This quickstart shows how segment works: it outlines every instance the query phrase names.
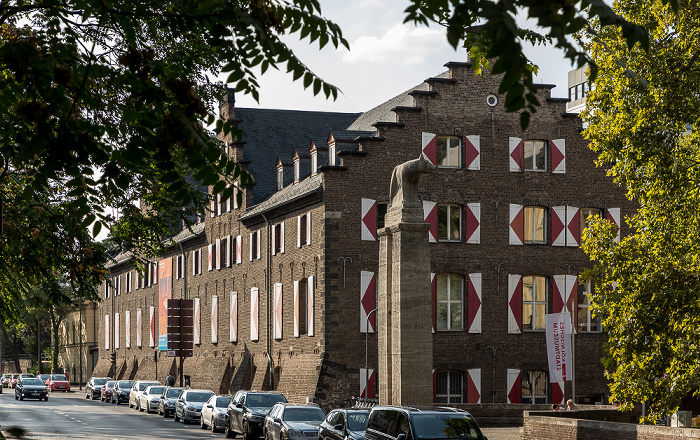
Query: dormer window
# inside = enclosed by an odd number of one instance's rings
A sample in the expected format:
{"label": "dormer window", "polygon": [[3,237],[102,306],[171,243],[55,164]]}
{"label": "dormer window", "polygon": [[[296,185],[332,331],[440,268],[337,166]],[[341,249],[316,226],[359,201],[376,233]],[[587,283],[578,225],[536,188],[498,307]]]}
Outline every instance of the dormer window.
{"label": "dormer window", "polygon": [[283,189],[284,185],[284,175],[283,168],[281,167],[278,168],[277,177],[277,186],[278,190],[279,190]]}
{"label": "dormer window", "polygon": [[294,182],[297,183],[299,182],[300,178],[300,161],[298,160],[297,159],[294,163],[294,170],[293,168],[294,176]]}
{"label": "dormer window", "polygon": [[329,146],[329,165],[334,166],[336,165],[336,148],[335,144],[333,144]]}
{"label": "dormer window", "polygon": [[311,174],[314,175],[316,174],[318,166],[317,152],[313,152],[311,155]]}

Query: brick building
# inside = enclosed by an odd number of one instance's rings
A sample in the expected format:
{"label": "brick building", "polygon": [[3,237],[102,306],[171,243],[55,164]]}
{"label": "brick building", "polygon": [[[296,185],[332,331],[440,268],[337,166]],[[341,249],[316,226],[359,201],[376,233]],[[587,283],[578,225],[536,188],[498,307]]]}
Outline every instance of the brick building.
{"label": "brick building", "polygon": [[242,143],[224,139],[230,156],[246,166],[257,181],[252,188],[243,188],[243,203],[215,203],[200,224],[175,236],[170,251],[145,274],[137,274],[127,253],[110,267],[114,288],[105,285],[100,313],[100,360],[95,374],[110,374],[109,354],[116,349],[118,361],[113,377],[163,378],[178,369],[175,360],[158,351],[159,286],[176,298],[195,299],[195,355],[185,360],[183,373],[192,376],[192,385],[227,394],[241,388],[278,389],[294,402],[312,397],[326,408],[342,405],[353,396],[375,396],[377,359],[374,309],[378,252],[377,229],[382,227],[393,167],[424,154],[440,168],[420,181],[426,223],[430,223],[431,289],[425,296],[433,305],[435,403],[556,403],[571,395],[571,385],[549,384],[543,315],[576,308],[578,333],[575,338],[576,393],[580,402],[602,401],[607,391],[601,361],[606,334],[588,311],[587,294],[597,287],[578,283],[577,274],[591,263],[578,246],[586,215],[605,216],[628,232],[620,220],[634,209],[602,169],[594,167],[595,156],[579,133],[581,121],[565,111],[567,99],[551,98],[551,85],[538,85],[540,105],[525,133],[519,129],[519,115],[506,113],[497,91],[500,77],[475,77],[468,63],[447,63],[447,71],[363,114],[235,108],[233,97],[221,104],[222,116],[237,121],[246,134]]}

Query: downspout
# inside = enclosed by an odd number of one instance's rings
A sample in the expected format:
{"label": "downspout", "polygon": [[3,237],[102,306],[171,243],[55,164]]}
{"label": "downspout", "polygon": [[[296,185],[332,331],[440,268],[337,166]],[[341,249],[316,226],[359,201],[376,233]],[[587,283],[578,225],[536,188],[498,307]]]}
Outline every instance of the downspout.
{"label": "downspout", "polygon": [[274,390],[274,383],[272,359],[270,353],[272,348],[271,339],[271,294],[270,296],[271,288],[270,284],[271,282],[271,239],[270,224],[265,215],[262,212],[261,215],[265,222],[266,228],[266,268],[265,275],[266,301],[267,299],[266,308],[266,315],[267,320],[266,325],[266,332],[267,334],[266,339],[269,375],[270,381],[270,390]]}

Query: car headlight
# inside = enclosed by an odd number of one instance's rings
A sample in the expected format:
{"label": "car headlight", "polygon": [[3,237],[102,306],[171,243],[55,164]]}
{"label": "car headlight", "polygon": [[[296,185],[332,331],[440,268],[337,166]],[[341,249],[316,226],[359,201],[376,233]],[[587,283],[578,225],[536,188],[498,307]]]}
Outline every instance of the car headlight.
{"label": "car headlight", "polygon": [[287,428],[287,431],[288,437],[302,437],[302,433],[292,428]]}
{"label": "car headlight", "polygon": [[189,406],[186,408],[190,411],[195,411],[196,409],[195,407]]}
{"label": "car headlight", "polygon": [[226,414],[223,413],[219,413],[218,416],[218,418],[223,420],[224,419],[226,418]]}

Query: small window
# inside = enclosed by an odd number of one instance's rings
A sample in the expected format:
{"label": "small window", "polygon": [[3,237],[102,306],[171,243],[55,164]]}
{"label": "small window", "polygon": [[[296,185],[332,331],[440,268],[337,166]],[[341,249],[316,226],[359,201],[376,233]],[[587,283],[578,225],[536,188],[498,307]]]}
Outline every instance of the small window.
{"label": "small window", "polygon": [[595,294],[593,282],[590,280],[583,285],[579,285],[578,294],[577,327],[579,332],[599,332],[603,331],[601,320],[593,315],[591,311],[591,296]]}
{"label": "small window", "polygon": [[572,101],[572,102],[576,100],[575,89],[575,87],[570,87],[569,90],[569,100]]}
{"label": "small window", "polygon": [[336,165],[336,148],[335,144],[333,144],[329,146],[329,165],[334,166]]}
{"label": "small window", "polygon": [[546,142],[539,140],[526,140],[523,145],[524,149],[523,158],[524,156],[524,170],[529,171],[546,171],[546,162],[547,158],[546,153]]}
{"label": "small window", "polygon": [[523,302],[523,318],[522,322],[523,326],[523,330],[540,331],[544,331],[545,327],[545,316],[547,312],[547,287],[546,278],[541,276],[523,276],[523,290],[522,294]]}
{"label": "small window", "polygon": [[462,372],[450,371],[448,372],[440,372],[436,374],[435,393],[435,404],[442,404],[463,403],[463,380],[464,376]]}
{"label": "small window", "polygon": [[542,207],[524,207],[524,242],[532,244],[541,243],[539,244],[546,243],[546,209]]}
{"label": "small window", "polygon": [[584,230],[592,219],[589,217],[593,216],[595,218],[602,218],[603,214],[602,209],[596,208],[581,208],[579,212],[580,214],[580,228],[581,238],[585,237],[584,236]]}
{"label": "small window", "polygon": [[318,166],[318,159],[317,152],[313,152],[311,155],[311,174],[314,175],[316,174]]}
{"label": "small window", "polygon": [[531,371],[529,372],[523,372],[521,386],[521,403],[528,404],[546,404],[548,401],[548,374],[544,371]]}
{"label": "small window", "polygon": [[378,202],[377,205],[377,229],[380,229],[385,227],[385,218],[388,208],[388,202]]}
{"label": "small window", "polygon": [[294,162],[294,182],[297,183],[299,182],[300,178],[300,161],[298,160]]}
{"label": "small window", "polygon": [[301,246],[307,243],[307,234],[308,236],[307,225],[308,221],[307,220],[307,216],[310,214],[306,214],[299,217],[299,238],[298,243],[299,241],[299,246]]}
{"label": "small window", "polygon": [[304,279],[299,280],[298,287],[298,298],[299,302],[298,309],[299,313],[298,320],[299,331],[299,335],[303,335],[307,333],[307,305],[308,279],[304,278]]}
{"label": "small window", "polygon": [[436,150],[437,164],[439,167],[454,168],[460,168],[461,139],[459,137],[449,136],[438,136],[437,141]]}
{"label": "small window", "polygon": [[579,99],[583,98],[583,84],[578,84],[576,87],[576,91],[577,99]]}
{"label": "small window", "polygon": [[284,168],[280,167],[277,172],[277,186],[278,190],[281,190],[284,186],[284,174],[283,169]]}
{"label": "small window", "polygon": [[274,240],[274,253],[277,254],[281,253],[283,248],[282,243],[283,238],[281,232],[282,228],[282,224],[278,224],[273,226]]}
{"label": "small window", "polygon": [[462,330],[463,326],[463,296],[464,276],[453,274],[439,274],[436,280],[436,320],[437,330]]}
{"label": "small window", "polygon": [[438,239],[442,241],[461,241],[461,207],[458,205],[438,205],[437,210],[437,219]]}

